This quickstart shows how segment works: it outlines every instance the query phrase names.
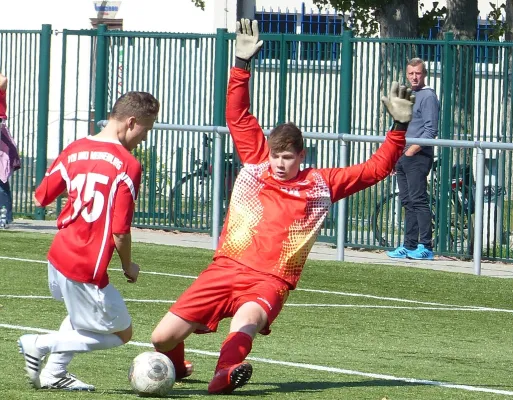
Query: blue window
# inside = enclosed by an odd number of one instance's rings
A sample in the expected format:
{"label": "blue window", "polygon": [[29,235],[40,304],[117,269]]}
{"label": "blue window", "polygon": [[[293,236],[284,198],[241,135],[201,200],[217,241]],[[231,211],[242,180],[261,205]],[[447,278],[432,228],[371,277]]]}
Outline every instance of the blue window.
{"label": "blue window", "polygon": [[[258,22],[260,32],[271,33],[296,33],[297,25],[297,14],[287,12],[283,13],[270,11],[270,12],[255,12],[255,18]],[[265,41],[261,53],[261,59],[279,59],[280,57],[281,49],[280,42],[276,41]],[[297,43],[293,42],[287,52],[287,59],[295,59],[296,53]]]}
{"label": "blue window", "polygon": [[[491,46],[477,46],[476,51],[476,62],[481,63],[495,64],[499,62],[499,47]],[[498,41],[490,37],[494,30],[493,24],[490,24],[490,21],[480,19],[478,22],[476,34],[476,40],[479,41]]]}
{"label": "blue window", "polygon": [[[292,12],[287,9],[286,12],[269,10],[255,11],[255,18],[258,22],[260,32],[267,33],[276,33],[293,34],[298,33],[307,34],[330,35],[341,35],[343,32],[344,18],[337,14],[307,12],[303,2],[300,13],[295,10]],[[339,58],[340,54],[340,44],[317,42],[313,40],[312,41],[292,42],[287,40],[288,47],[286,57],[289,60],[295,60],[299,59],[316,61],[321,60],[333,60]],[[279,59],[281,51],[280,42],[276,41],[265,41],[261,54],[262,59]]]}
{"label": "blue window", "polygon": [[[341,35],[343,32],[343,18],[335,15],[309,14],[305,14],[302,19],[301,28],[301,32],[307,34],[332,35]],[[338,58],[340,54],[340,44],[333,43],[311,42],[302,42],[301,57],[304,60],[333,60]]]}
{"label": "blue window", "polygon": [[[495,64],[499,62],[499,48],[491,46],[482,45],[475,47],[475,62],[480,63]],[[442,49],[441,45],[419,44],[417,47],[417,53],[419,57],[426,61],[440,61]],[[478,19],[477,23],[475,40],[491,42],[497,40],[491,38],[491,35],[494,30],[494,26],[487,20]],[[423,38],[432,39],[439,39],[445,21],[438,19],[436,23]]]}
{"label": "blue window", "polygon": [[342,16],[334,15],[310,14],[305,14],[302,19],[301,28],[301,33],[312,34],[317,34],[340,35],[343,33],[343,23],[344,21]]}
{"label": "blue window", "polygon": [[297,19],[297,14],[288,12],[284,13],[270,11],[272,12],[259,12],[255,13],[255,18],[259,23],[259,29],[261,32],[272,33],[296,33]]}

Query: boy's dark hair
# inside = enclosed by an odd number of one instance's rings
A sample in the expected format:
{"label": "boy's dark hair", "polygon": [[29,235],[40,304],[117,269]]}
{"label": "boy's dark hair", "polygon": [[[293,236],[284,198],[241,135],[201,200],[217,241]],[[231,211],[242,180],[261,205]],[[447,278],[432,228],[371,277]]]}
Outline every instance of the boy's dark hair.
{"label": "boy's dark hair", "polygon": [[130,117],[141,118],[156,117],[160,109],[160,105],[157,99],[149,93],[132,91],[124,94],[116,101],[110,115],[113,119],[123,120]]}
{"label": "boy's dark hair", "polygon": [[268,139],[268,145],[271,152],[278,153],[288,151],[299,153],[303,150],[304,146],[302,134],[301,130],[292,122],[288,122],[277,126],[272,130]]}

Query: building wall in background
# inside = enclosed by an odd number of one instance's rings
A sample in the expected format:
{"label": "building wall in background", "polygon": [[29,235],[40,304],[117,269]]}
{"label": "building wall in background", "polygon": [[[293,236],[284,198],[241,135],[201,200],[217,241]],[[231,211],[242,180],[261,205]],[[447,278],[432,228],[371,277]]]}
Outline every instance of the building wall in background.
{"label": "building wall in background", "polygon": [[[204,11],[198,8],[189,0],[173,0],[169,1],[155,0],[122,0],[116,18],[123,19],[123,26],[124,30],[145,31],[180,32],[213,33],[218,28],[226,28],[234,31],[237,9],[237,0],[205,0],[206,6]],[[1,29],[39,29],[42,24],[51,24],[55,30],[70,29],[87,29],[91,28],[90,18],[97,17],[93,0],[26,0],[22,2],[2,1],[2,20]],[[300,10],[303,4],[308,11],[316,12],[317,8],[311,0],[282,0],[278,2],[270,0],[243,0],[245,9],[251,9],[253,5],[259,10],[263,9],[276,11],[280,10],[284,12],[288,11]],[[498,7],[504,0],[478,0],[479,8],[482,19],[491,11],[490,1]],[[431,7],[434,0],[422,0],[426,7]],[[443,5],[447,2],[442,0],[439,5]]]}

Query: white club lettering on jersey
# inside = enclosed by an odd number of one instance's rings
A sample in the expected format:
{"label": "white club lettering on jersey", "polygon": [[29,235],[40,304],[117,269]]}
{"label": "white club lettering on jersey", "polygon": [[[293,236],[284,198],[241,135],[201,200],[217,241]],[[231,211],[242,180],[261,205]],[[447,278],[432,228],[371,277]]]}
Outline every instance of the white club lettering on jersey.
{"label": "white club lettering on jersey", "polygon": [[108,152],[100,151],[82,151],[68,155],[68,164],[78,161],[83,160],[103,160],[110,163],[112,165],[119,171],[123,167],[123,162],[112,154]]}

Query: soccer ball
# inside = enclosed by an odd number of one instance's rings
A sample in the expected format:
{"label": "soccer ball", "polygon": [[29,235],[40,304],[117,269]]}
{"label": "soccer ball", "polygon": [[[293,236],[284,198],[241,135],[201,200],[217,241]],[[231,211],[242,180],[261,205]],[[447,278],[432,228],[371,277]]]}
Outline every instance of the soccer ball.
{"label": "soccer ball", "polygon": [[175,369],[170,359],[165,355],[161,353],[148,351],[140,354],[134,358],[129,370],[128,379],[133,390],[140,396],[163,396],[167,395],[174,384],[175,380]]}

